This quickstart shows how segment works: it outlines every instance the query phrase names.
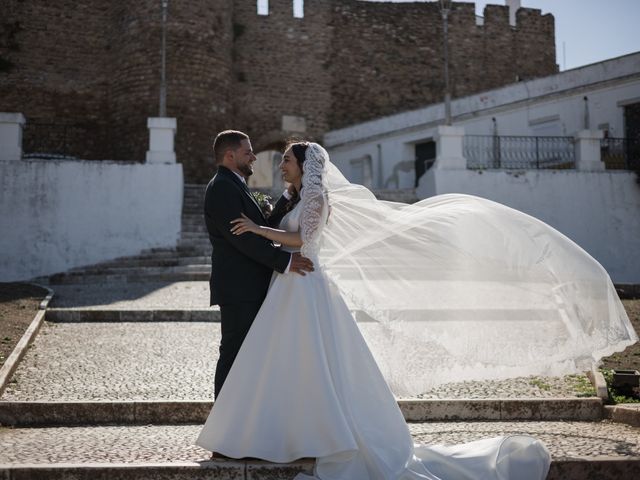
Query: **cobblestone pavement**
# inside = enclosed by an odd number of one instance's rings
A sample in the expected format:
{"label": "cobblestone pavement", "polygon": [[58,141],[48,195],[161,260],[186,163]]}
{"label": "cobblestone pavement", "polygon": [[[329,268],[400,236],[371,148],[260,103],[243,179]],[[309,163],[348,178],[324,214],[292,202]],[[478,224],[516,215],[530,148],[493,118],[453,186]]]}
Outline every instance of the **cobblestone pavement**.
{"label": "cobblestone pavement", "polygon": [[138,310],[153,309],[208,309],[210,295],[208,282],[198,281],[183,281],[185,282],[161,283],[112,283],[106,286],[91,284],[86,285],[78,284],[51,286],[55,293],[50,306],[56,308],[73,308]]}
{"label": "cobblestone pavement", "polygon": [[[203,322],[164,322],[96,323],[45,323],[35,342],[20,365],[2,399],[23,401],[36,400],[66,401],[75,400],[207,400],[213,397],[213,380],[220,338],[220,324]],[[584,376],[561,378],[531,377],[501,381],[469,382],[443,385],[423,395],[422,398],[508,398],[575,397],[590,389],[588,381]]]}
{"label": "cobblestone pavement", "polygon": [[[209,400],[213,398],[213,381],[220,337],[220,323],[202,322],[178,322],[50,323],[46,322],[1,399],[25,401],[40,400],[60,401],[83,400]],[[509,398],[574,397],[594,394],[585,376],[568,376],[560,378],[533,377],[519,378],[502,381],[468,382],[443,385],[422,395],[423,398]]]}
{"label": "cobblestone pavement", "polygon": [[[183,425],[179,426],[143,426],[125,427],[119,426],[10,429],[0,429],[0,464],[32,463],[151,462],[195,461],[208,459],[209,453],[193,444],[202,425]],[[508,434],[531,434],[544,442],[555,459],[598,456],[623,457],[640,457],[640,429],[608,422],[471,422],[467,423],[413,423],[408,425],[416,442],[426,444],[455,444]]]}
{"label": "cobblestone pavement", "polygon": [[595,390],[586,375],[569,375],[562,377],[543,377],[537,376],[521,377],[505,380],[468,381],[444,384],[418,396],[424,399],[453,398],[474,398],[478,399],[503,398],[562,398],[573,397],[596,396]]}
{"label": "cobblestone pavement", "polygon": [[19,366],[1,400],[36,400],[67,401],[74,400],[213,400],[213,381],[220,337],[219,324],[200,322],[146,322],[124,323],[45,323],[36,340]]}

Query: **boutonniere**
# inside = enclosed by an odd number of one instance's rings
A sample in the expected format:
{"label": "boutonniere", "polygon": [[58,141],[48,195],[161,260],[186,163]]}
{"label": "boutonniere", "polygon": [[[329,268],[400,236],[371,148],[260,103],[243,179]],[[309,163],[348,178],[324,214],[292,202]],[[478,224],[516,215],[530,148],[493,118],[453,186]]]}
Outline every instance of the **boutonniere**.
{"label": "boutonniere", "polygon": [[260,207],[265,217],[268,217],[271,213],[273,209],[273,205],[269,202],[272,200],[272,197],[264,193],[260,192],[252,192],[252,194],[257,203]]}

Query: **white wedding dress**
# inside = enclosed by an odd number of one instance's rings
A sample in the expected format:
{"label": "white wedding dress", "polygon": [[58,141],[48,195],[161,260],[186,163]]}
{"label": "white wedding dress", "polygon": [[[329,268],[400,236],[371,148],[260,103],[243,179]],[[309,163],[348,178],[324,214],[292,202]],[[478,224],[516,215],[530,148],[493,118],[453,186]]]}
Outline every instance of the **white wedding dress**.
{"label": "white wedding dress", "polygon": [[[268,294],[247,335],[196,443],[200,446],[233,458],[254,457],[278,463],[286,463],[304,457],[317,457],[313,478],[300,473],[295,480],[315,478],[322,480],[499,479],[539,480],[545,478],[549,467],[549,455],[545,447],[535,439],[524,436],[498,437],[453,447],[435,446],[414,446],[408,428],[394,396],[384,379],[352,315],[336,287],[319,267],[304,277],[296,274],[274,275]],[[282,220],[281,229],[297,231],[301,210],[299,205]]]}
{"label": "white wedding dress", "polygon": [[[534,438],[522,435],[500,437],[454,446],[414,445],[395,396],[412,396],[453,377],[460,379],[506,378],[517,375],[578,373],[596,364],[599,359],[638,340],[605,269],[578,246],[543,222],[499,204],[467,195],[443,195],[410,206],[377,201],[366,188],[348,183],[330,162],[324,148],[312,143],[306,152],[301,202],[281,220],[281,229],[301,232],[303,254],[314,261],[315,271],[305,276],[275,273],[268,294],[247,335],[196,443],[203,448],[234,458],[253,457],[281,463],[304,457],[317,458],[312,478],[320,480],[470,480],[544,480],[551,462],[546,446]],[[367,323],[366,342],[352,312]],[[301,473],[298,480],[311,478]]]}

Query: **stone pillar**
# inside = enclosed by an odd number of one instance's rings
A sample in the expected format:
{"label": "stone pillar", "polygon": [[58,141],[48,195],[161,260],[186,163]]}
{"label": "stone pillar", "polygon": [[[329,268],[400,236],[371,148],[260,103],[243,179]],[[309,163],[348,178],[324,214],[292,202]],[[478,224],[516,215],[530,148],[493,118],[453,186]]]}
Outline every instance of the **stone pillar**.
{"label": "stone pillar", "polygon": [[463,154],[463,143],[465,131],[463,127],[459,127],[440,125],[435,136],[436,148],[436,162],[432,168],[443,170],[466,170],[467,166],[467,162]]}
{"label": "stone pillar", "polygon": [[599,130],[583,130],[575,133],[575,150],[576,170],[581,171],[605,171],[605,165],[601,160],[601,148],[600,144],[603,137],[603,131]]}
{"label": "stone pillar", "polygon": [[26,121],[23,113],[10,113],[0,112],[0,161],[12,161],[21,160],[22,156],[22,138],[23,126]]}
{"label": "stone pillar", "polygon": [[149,131],[149,149],[146,154],[146,163],[158,163],[167,164],[176,163],[176,156],[174,148],[174,139],[177,128],[177,123],[176,118],[164,117],[154,117],[149,119],[147,124]]}

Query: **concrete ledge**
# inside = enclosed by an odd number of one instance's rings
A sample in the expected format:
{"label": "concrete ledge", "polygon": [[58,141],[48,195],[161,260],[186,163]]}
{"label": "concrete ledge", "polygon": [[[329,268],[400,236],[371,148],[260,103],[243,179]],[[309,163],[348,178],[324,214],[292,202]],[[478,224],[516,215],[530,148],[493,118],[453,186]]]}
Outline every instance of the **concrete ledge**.
{"label": "concrete ledge", "polygon": [[65,464],[36,464],[14,465],[0,465],[0,480],[30,480],[34,479],[61,480],[176,480],[186,479],[201,480],[242,480],[246,479],[244,462],[236,461],[221,461],[217,462],[175,462],[164,464],[154,463],[142,464],[109,463]]}
{"label": "concrete ledge", "polygon": [[173,322],[220,322],[220,309],[182,310],[104,310],[72,308],[68,309],[62,308],[53,308],[46,311],[46,320],[53,322],[160,322],[164,321]]}
{"label": "concrete ledge", "polygon": [[584,480],[588,479],[607,480],[637,479],[640,471],[640,458],[623,458],[595,457],[593,458],[578,458],[553,460],[546,480]]}
{"label": "concrete ledge", "polygon": [[36,285],[48,291],[48,293],[43,301],[40,303],[38,312],[25,332],[9,356],[0,370],[0,397],[8,385],[14,372],[17,368],[19,363],[26,353],[29,346],[35,338],[45,318],[45,310],[53,297],[54,293],[51,289],[41,285]]}
{"label": "concrete ledge", "polygon": [[623,423],[640,428],[640,404],[617,404],[619,405],[607,406],[604,407],[604,418],[611,420],[615,422]]}
{"label": "concrete ledge", "polygon": [[596,391],[596,395],[604,401],[608,401],[609,397],[606,381],[603,375],[600,371],[593,368],[591,371],[587,372],[587,376],[591,382],[593,386]]}
{"label": "concrete ledge", "polygon": [[[211,401],[112,401],[48,402],[0,402],[0,425],[21,427],[88,425],[113,424],[142,425],[152,424],[163,425],[204,423],[213,404]],[[572,399],[450,400],[399,400],[398,404],[407,422],[440,421],[469,421],[473,420],[494,421],[511,421],[520,420],[551,421],[555,420],[594,421],[602,419],[602,401],[596,398]]]}
{"label": "concrete ledge", "polygon": [[135,425],[158,424],[183,424],[204,423],[214,402],[209,401],[122,401],[42,402],[0,402],[0,425],[28,427],[43,426],[63,426],[117,424]]}
{"label": "concrete ledge", "polygon": [[[0,479],[7,480],[48,479],[53,480],[71,479],[80,480],[207,480],[214,478],[219,480],[290,480],[301,472],[310,474],[313,468],[313,459],[304,459],[288,464],[273,464],[262,461],[230,460],[136,464],[110,463],[62,464],[46,464],[0,465]],[[605,457],[586,458],[553,459],[551,465],[547,480],[582,480],[587,479],[610,480],[635,479],[640,469],[640,459]]]}
{"label": "concrete ledge", "polygon": [[602,416],[602,400],[595,397],[567,399],[562,398],[526,399],[480,399],[428,400],[399,400],[399,405],[407,421],[450,420],[556,420],[572,420],[587,421],[600,420]]}

